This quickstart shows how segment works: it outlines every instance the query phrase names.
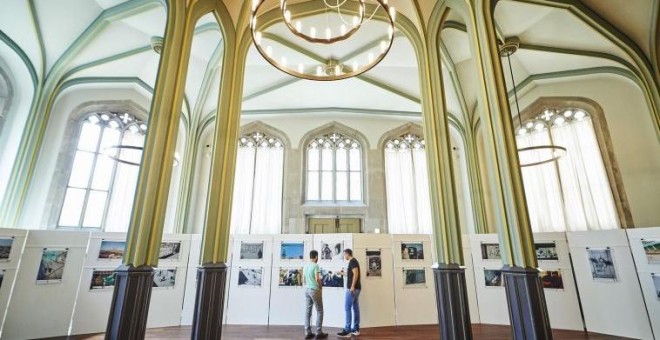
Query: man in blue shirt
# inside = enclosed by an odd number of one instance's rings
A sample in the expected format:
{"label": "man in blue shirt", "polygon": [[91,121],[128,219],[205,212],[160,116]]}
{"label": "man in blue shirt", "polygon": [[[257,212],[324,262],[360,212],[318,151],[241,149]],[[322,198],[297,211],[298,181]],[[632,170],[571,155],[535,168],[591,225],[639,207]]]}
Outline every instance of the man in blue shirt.
{"label": "man in blue shirt", "polygon": [[[345,325],[343,331],[337,334],[340,337],[346,337],[357,336],[360,334],[359,330],[360,316],[358,298],[361,290],[360,275],[360,269],[358,261],[353,257],[353,253],[351,249],[345,249],[343,253],[344,255],[344,259],[349,262],[346,274],[347,278],[346,284],[345,305]],[[343,269],[341,274],[344,275]]]}
{"label": "man in blue shirt", "polygon": [[[305,339],[323,339],[328,337],[328,334],[322,332],[323,313],[322,288],[322,282],[320,273],[320,269],[317,263],[318,261],[318,253],[315,249],[310,252],[310,262],[306,263],[303,269],[303,282],[305,289],[304,293],[306,302],[305,327]],[[310,324],[313,304],[316,308],[317,313],[316,328],[316,335],[312,333]]]}

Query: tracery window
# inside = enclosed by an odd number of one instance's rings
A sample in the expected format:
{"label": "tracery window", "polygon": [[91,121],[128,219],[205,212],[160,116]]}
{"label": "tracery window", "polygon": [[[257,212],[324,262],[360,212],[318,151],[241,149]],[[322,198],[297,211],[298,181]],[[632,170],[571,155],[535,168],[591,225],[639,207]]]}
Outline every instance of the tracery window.
{"label": "tracery window", "polygon": [[[522,168],[522,172],[531,224],[534,231],[577,231],[619,228],[620,224],[611,188],[594,129],[592,119],[586,111],[573,109],[548,109],[524,123],[517,131],[518,148],[551,143],[568,149],[566,155],[553,162]],[[546,156],[539,153],[523,152],[519,155],[521,163],[535,162]]]}
{"label": "tracery window", "polygon": [[141,150],[118,148],[117,146],[129,146],[142,147],[147,126],[144,122],[127,112],[98,112],[86,116],[80,123],[80,131],[67,185],[66,191],[58,222],[58,227],[102,228],[106,231],[126,231],[128,227],[139,168],[140,167],[116,161],[118,159],[139,164],[141,160]]}
{"label": "tracery window", "polygon": [[280,234],[282,225],[282,204],[284,160],[284,144],[280,139],[262,132],[254,132],[242,135],[239,139],[233,196],[231,227],[232,233],[239,234]]}
{"label": "tracery window", "polygon": [[384,150],[387,202],[388,230],[392,234],[430,234],[432,230],[432,218],[429,191],[427,163],[425,149],[425,142],[421,137],[410,133],[386,141]]}
{"label": "tracery window", "polygon": [[363,201],[362,168],[362,155],[361,144],[355,139],[336,132],[315,137],[307,146],[307,187],[307,201],[356,203]]}

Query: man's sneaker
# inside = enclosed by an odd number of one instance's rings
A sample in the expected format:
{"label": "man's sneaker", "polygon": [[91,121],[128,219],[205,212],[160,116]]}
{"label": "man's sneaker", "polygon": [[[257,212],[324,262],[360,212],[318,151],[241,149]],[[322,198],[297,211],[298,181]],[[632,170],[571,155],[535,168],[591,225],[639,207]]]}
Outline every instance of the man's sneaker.
{"label": "man's sneaker", "polygon": [[310,333],[306,335],[304,339],[313,339],[315,338],[315,334],[311,333]]}
{"label": "man's sneaker", "polygon": [[342,332],[338,333],[337,334],[338,337],[342,337],[346,338],[351,337],[351,333],[347,332],[346,330],[342,330]]}
{"label": "man's sneaker", "polygon": [[355,330],[350,333],[354,336],[359,336],[360,334],[359,330]]}
{"label": "man's sneaker", "polygon": [[316,334],[316,339],[324,339],[328,337],[328,334],[326,333],[321,332]]}

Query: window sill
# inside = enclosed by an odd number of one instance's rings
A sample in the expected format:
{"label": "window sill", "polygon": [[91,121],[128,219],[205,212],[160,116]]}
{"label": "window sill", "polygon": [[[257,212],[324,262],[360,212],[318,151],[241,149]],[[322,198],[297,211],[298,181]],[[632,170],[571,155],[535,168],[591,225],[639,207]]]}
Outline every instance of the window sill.
{"label": "window sill", "polygon": [[304,208],[321,208],[325,207],[332,208],[367,208],[366,204],[362,202],[355,203],[341,202],[306,202],[301,206]]}

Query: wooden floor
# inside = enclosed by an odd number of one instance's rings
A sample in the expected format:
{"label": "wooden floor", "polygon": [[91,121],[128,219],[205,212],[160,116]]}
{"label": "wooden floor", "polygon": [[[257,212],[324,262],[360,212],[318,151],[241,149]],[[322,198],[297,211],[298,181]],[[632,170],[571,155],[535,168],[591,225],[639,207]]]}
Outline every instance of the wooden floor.
{"label": "wooden floor", "polygon": [[[224,327],[222,340],[286,340],[303,339],[303,327],[289,326],[238,326],[230,325]],[[426,325],[424,326],[411,326],[368,328],[362,330],[360,336],[352,339],[369,339],[388,340],[392,339],[407,340],[439,339],[439,333],[437,325]],[[473,334],[475,339],[510,339],[510,330],[509,326],[485,325],[473,325]],[[146,339],[190,339],[190,327],[171,327],[169,328],[151,329],[147,331]],[[625,338],[589,333],[557,330],[552,332],[555,340],[602,340],[623,339]],[[89,335],[85,336],[76,336],[65,338],[51,338],[54,339],[74,339],[79,340],[86,339],[103,339],[103,335]],[[331,335],[328,339],[336,339],[335,334],[341,329],[329,328],[323,330]]]}

